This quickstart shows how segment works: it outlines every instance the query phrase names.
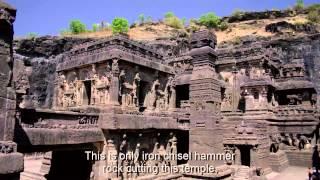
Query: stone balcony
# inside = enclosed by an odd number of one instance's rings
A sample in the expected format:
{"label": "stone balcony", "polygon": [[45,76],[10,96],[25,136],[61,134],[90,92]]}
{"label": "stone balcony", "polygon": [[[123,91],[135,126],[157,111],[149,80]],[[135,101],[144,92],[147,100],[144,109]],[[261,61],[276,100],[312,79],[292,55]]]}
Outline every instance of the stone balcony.
{"label": "stone balcony", "polygon": [[279,120],[288,120],[286,121],[295,120],[312,121],[316,121],[315,114],[316,114],[316,110],[315,108],[310,106],[296,105],[287,105],[285,106],[279,106],[274,109],[274,111],[277,116]]}

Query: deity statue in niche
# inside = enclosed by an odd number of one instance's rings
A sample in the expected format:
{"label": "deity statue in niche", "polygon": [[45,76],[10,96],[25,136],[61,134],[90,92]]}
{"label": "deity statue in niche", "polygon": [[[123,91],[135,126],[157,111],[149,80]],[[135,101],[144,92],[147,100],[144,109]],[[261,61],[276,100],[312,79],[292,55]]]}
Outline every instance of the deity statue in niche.
{"label": "deity statue in niche", "polygon": [[126,81],[126,74],[124,70],[121,70],[119,79],[120,83],[120,89],[121,103],[123,107],[137,107],[139,102],[138,103],[138,98],[140,83],[141,79],[139,73],[136,73],[136,74],[133,80],[132,84]]}
{"label": "deity statue in niche", "polygon": [[92,81],[91,86],[92,84],[91,91],[91,105],[93,105],[98,104],[98,100],[99,96],[98,95],[97,84],[97,80],[99,79],[97,74],[94,70],[92,77]]}
{"label": "deity statue in niche", "polygon": [[133,88],[131,84],[127,82],[126,81],[126,75],[125,70],[121,70],[119,78],[120,84],[120,89],[121,103],[123,107],[124,107],[128,106],[132,104],[132,100],[131,95],[130,93]]}
{"label": "deity statue in niche", "polygon": [[76,83],[76,95],[77,93],[76,98],[77,96],[76,103],[78,105],[82,105],[82,97],[81,97],[83,90],[83,83],[81,81],[77,80]]}
{"label": "deity statue in niche", "polygon": [[147,94],[144,101],[144,107],[145,107],[149,110],[154,110],[156,107],[156,103],[158,94],[162,94],[161,92],[159,93],[159,89],[160,83],[158,79],[156,80],[155,80],[150,90]]}
{"label": "deity statue in niche", "polygon": [[132,93],[133,97],[133,102],[136,107],[140,106],[139,105],[138,98],[139,92],[140,82],[141,80],[139,72],[138,74],[137,72],[134,78],[133,87]]}
{"label": "deity statue in niche", "polygon": [[175,108],[176,98],[175,82],[173,77],[171,75],[168,79],[168,81],[165,88],[164,93],[164,109]]}

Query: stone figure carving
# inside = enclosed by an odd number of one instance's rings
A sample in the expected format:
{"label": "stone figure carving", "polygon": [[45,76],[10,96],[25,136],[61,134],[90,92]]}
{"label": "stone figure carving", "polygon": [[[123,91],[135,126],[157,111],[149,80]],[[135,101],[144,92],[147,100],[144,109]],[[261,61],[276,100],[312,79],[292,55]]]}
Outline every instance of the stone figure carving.
{"label": "stone figure carving", "polygon": [[99,79],[97,74],[95,73],[94,72],[92,79],[92,81],[91,86],[92,84],[91,91],[91,105],[99,104],[98,103],[98,97],[99,99],[98,95],[97,84],[98,79]]}
{"label": "stone figure carving", "polygon": [[135,107],[134,99],[134,95],[135,96],[133,92],[135,91],[137,87],[134,86],[135,82],[132,83],[134,84],[130,84],[130,83],[126,81],[126,74],[124,70],[121,70],[119,78],[120,84],[120,91],[119,91],[121,98],[121,103],[123,107]]}
{"label": "stone figure carving", "polygon": [[287,95],[287,99],[289,100],[289,105],[298,105],[302,104],[302,96],[300,95]]}
{"label": "stone figure carving", "polygon": [[133,102],[137,108],[139,105],[139,90],[141,78],[140,79],[140,74],[138,73],[137,72],[134,78],[133,87],[132,93],[133,97]]}
{"label": "stone figure carving", "polygon": [[164,95],[165,103],[164,101],[165,105],[165,108],[166,110],[171,108],[175,108],[176,106],[176,97],[175,82],[173,77],[171,75],[168,79],[168,81],[165,88]]}
{"label": "stone figure carving", "polygon": [[159,86],[160,86],[159,80],[157,80],[159,79],[155,80],[152,86],[150,91],[147,94],[144,101],[144,107],[145,107],[149,110],[154,110],[156,107],[157,95]]}
{"label": "stone figure carving", "polygon": [[311,147],[310,141],[306,136],[302,135],[301,135],[299,139],[300,140],[298,146],[300,150],[305,149],[310,149]]}
{"label": "stone figure carving", "polygon": [[[140,158],[140,143],[137,143],[136,148],[135,148],[133,156],[134,156],[133,159],[134,157],[133,161],[133,165],[136,167],[139,167],[140,165],[140,160],[139,162]],[[133,173],[134,178],[137,178],[139,176],[139,172],[137,171],[138,172],[133,172],[134,174]]]}
{"label": "stone figure carving", "polygon": [[0,153],[6,153],[4,154],[12,153],[14,151],[14,147],[12,145],[8,144],[6,144],[2,143],[1,145],[0,143]]}
{"label": "stone figure carving", "polygon": [[230,92],[227,88],[224,93],[224,95],[223,99],[221,103],[222,108],[225,109],[231,109],[232,107],[232,92]]}
{"label": "stone figure carving", "polygon": [[271,102],[272,106],[277,107],[279,105],[275,98],[275,96],[273,93],[272,96]]}
{"label": "stone figure carving", "polygon": [[277,153],[279,149],[280,138],[278,138],[278,137],[274,135],[270,135],[271,144],[270,147],[270,152],[275,153]]}
{"label": "stone figure carving", "polygon": [[75,88],[76,100],[76,105],[82,105],[82,99],[81,95],[83,91],[83,85],[81,81],[77,80],[76,81],[76,88],[75,86],[76,90]]}

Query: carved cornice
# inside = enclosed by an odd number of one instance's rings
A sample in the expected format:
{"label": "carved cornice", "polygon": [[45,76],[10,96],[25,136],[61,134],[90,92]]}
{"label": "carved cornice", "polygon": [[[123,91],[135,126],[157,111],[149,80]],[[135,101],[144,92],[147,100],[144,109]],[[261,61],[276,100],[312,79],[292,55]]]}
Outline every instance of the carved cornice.
{"label": "carved cornice", "polygon": [[66,58],[70,58],[76,56],[80,56],[87,53],[93,53],[98,52],[102,49],[111,45],[116,45],[120,46],[126,51],[132,52],[132,54],[134,50],[135,54],[139,53],[139,55],[144,56],[157,61],[163,61],[163,55],[158,52],[150,47],[144,44],[131,40],[126,37],[120,36],[113,36],[100,40],[99,40],[89,43],[82,44],[74,48],[69,52],[65,54]]}
{"label": "carved cornice", "polygon": [[110,47],[102,48],[97,52],[91,51],[86,52],[86,55],[82,54],[82,56],[73,56],[66,58],[60,59],[60,63],[59,61],[57,68],[57,71],[60,71],[67,70],[95,63],[109,60],[117,58],[118,59],[126,61],[143,66],[158,70],[164,72],[172,74],[174,72],[172,67],[165,65],[160,62],[155,62],[151,60],[146,57],[142,57],[138,55],[136,55],[124,50],[121,46],[114,46]]}

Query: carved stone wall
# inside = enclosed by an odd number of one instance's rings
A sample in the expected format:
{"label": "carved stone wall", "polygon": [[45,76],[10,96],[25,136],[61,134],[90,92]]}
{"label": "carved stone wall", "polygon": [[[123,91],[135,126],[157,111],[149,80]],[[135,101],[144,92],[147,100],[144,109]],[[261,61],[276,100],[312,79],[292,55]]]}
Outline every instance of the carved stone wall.
{"label": "carved stone wall", "polygon": [[12,82],[13,74],[13,51],[12,47],[13,33],[13,23],[15,19],[16,14],[16,10],[9,5],[1,1],[0,4],[0,115],[0,141],[1,139],[0,148],[1,148],[0,153],[0,169],[1,179],[19,179],[19,174],[23,169],[23,158],[21,153],[17,153],[17,145],[13,141],[14,131],[15,126],[16,102],[16,97],[15,92],[12,87],[13,87],[13,80]]}

